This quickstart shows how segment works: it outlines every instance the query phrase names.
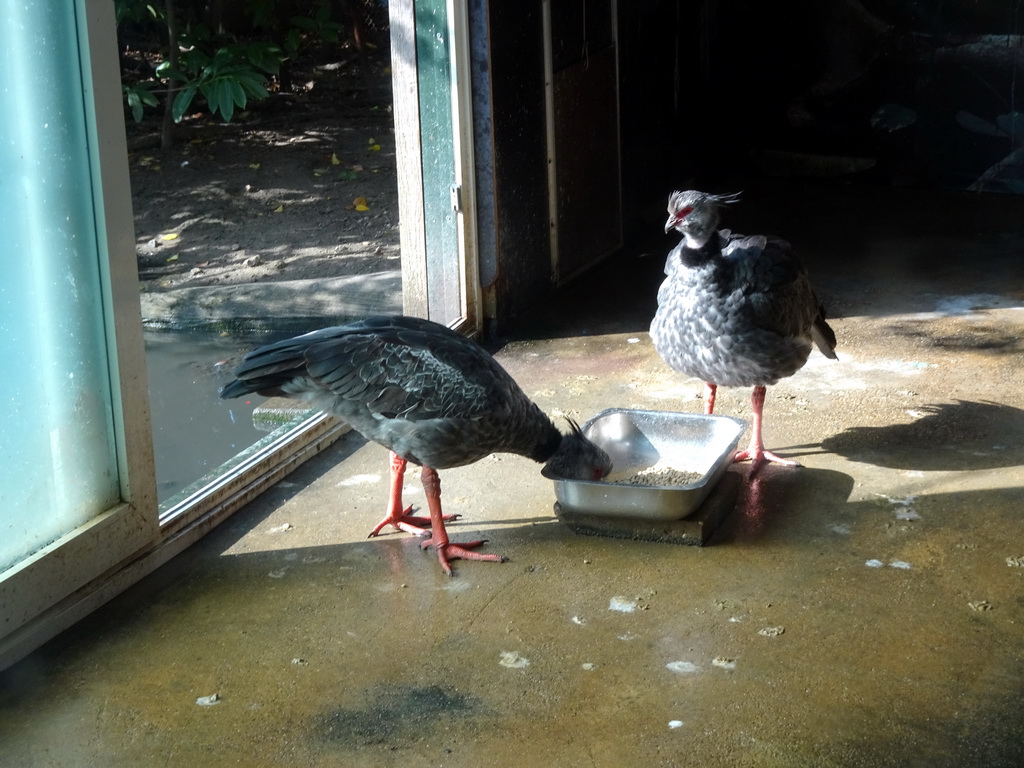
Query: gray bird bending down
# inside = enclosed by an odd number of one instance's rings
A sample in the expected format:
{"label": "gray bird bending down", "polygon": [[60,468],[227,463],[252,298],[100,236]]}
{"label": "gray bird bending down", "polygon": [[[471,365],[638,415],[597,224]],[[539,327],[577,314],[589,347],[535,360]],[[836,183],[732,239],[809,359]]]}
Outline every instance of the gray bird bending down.
{"label": "gray bird bending down", "polygon": [[[416,317],[372,317],[344,326],[323,329],[261,347],[247,354],[234,375],[238,378],[221,389],[222,399],[252,393],[301,399],[339,416],[365,437],[392,451],[390,496],[386,515],[370,532],[373,537],[388,524],[419,536],[429,533],[420,526],[430,524],[430,535],[422,547],[434,546],[443,570],[452,576],[451,559],[502,561],[501,555],[471,552],[484,541],[450,544],[444,522],[458,516],[442,514],[438,470],[470,464],[495,452],[515,453],[544,463],[547,470],[567,479],[599,480],[612,469],[609,456],[584,436],[573,421],[568,434],[562,434],[540,408],[529,399],[508,373],[480,345],[440,324]],[[401,505],[403,477],[408,461],[421,465],[430,519],[411,516],[412,508]]]}
{"label": "gray bird bending down", "polygon": [[766,461],[789,465],[797,464],[765,450],[762,437],[762,414],[766,387],[794,373],[806,364],[813,343],[828,358],[835,359],[836,336],[825,320],[825,310],[815,296],[806,272],[785,240],[767,236],[744,236],[718,229],[720,206],[737,201],[737,196],[718,196],[696,191],[682,191],[669,196],[666,232],[676,229],[684,238],[669,254],[665,269],[666,277],[658,292],[658,308],[649,331],[656,349],[668,366],[686,375],[702,379],[706,384],[705,414],[713,413],[717,386],[752,386],[753,431],[747,449],[736,454],[734,461],[752,460],[752,474]]}

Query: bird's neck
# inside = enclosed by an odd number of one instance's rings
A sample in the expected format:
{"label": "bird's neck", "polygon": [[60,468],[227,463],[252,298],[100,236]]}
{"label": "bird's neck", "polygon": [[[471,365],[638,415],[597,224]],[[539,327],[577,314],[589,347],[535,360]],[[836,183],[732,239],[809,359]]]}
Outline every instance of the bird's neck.
{"label": "bird's neck", "polygon": [[545,465],[559,449],[562,443],[563,436],[552,423],[550,432],[546,430],[546,435],[544,439],[537,443],[531,453],[527,454],[529,458]]}
{"label": "bird's neck", "polygon": [[687,267],[693,267],[708,263],[721,253],[720,243],[716,232],[712,232],[710,236],[703,239],[693,238],[688,234],[678,249],[680,261]]}
{"label": "bird's neck", "polygon": [[716,230],[712,230],[696,234],[689,232],[684,232],[684,241],[688,249],[699,251],[703,250],[707,244],[713,240],[716,234]]}

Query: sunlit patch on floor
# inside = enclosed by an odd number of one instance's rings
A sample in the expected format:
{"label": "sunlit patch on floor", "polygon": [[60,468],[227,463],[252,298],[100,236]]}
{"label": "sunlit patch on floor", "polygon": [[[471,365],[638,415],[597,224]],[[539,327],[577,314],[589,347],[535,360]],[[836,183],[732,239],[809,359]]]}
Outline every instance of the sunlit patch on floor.
{"label": "sunlit patch on floor", "polygon": [[935,307],[935,312],[942,315],[961,315],[989,309],[1018,308],[1012,299],[993,294],[972,294],[970,295],[946,296],[937,300]]}
{"label": "sunlit patch on floor", "polygon": [[380,482],[382,476],[375,474],[358,474],[340,481],[336,485],[336,487],[348,487],[360,485],[373,484]]}

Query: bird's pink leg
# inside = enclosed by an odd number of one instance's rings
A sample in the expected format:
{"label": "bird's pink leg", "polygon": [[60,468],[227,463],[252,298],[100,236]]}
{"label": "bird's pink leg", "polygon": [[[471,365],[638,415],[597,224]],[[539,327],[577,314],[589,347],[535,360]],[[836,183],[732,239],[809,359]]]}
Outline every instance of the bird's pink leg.
{"label": "bird's pink leg", "polygon": [[766,391],[766,386],[755,386],[752,395],[752,402],[753,418],[751,439],[747,449],[739,452],[735,455],[733,461],[737,462],[750,459],[752,463],[751,475],[757,472],[761,465],[766,461],[788,466],[799,466],[796,461],[782,458],[764,449],[762,435],[762,414]]}
{"label": "bird's pink leg", "polygon": [[455,544],[450,544],[444,524],[445,515],[441,513],[440,482],[438,474],[434,469],[424,466],[422,472],[422,479],[431,519],[431,537],[420,544],[423,549],[434,545],[441,566],[447,575],[452,576],[453,572],[449,561],[455,559],[475,560],[497,562],[503,562],[504,558],[497,554],[481,554],[470,550],[483,544],[484,540]]}
{"label": "bird's pink leg", "polygon": [[[431,522],[430,518],[414,516],[410,514],[413,509],[412,505],[403,508],[402,501],[402,493],[407,461],[393,451],[389,454],[391,458],[390,469],[390,478],[391,482],[387,512],[385,517],[373,528],[368,537],[376,537],[384,527],[389,525],[417,536],[428,536],[429,530],[424,526],[429,526]],[[457,519],[459,515],[448,515],[443,518],[449,520]]]}
{"label": "bird's pink leg", "polygon": [[705,382],[705,396],[704,411],[705,415],[712,415],[714,408],[716,398],[717,386],[710,382]]}

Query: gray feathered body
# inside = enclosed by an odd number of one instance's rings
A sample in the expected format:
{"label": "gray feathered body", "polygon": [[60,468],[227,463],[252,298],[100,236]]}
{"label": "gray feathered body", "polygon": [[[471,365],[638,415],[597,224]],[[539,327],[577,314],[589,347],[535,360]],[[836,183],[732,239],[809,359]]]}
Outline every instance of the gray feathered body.
{"label": "gray feathered body", "polygon": [[383,445],[411,462],[439,469],[469,464],[495,452],[510,452],[545,462],[560,450],[564,437],[550,420],[526,395],[511,377],[481,346],[444,326],[425,320],[402,316],[371,318],[343,326],[323,329],[257,349],[246,356],[236,372],[237,380],[223,388],[221,397],[233,397],[252,392],[298,398],[337,415],[368,439]]}
{"label": "gray feathered body", "polygon": [[814,294],[806,271],[792,254],[787,241],[763,236],[746,237],[724,230],[712,232],[703,246],[695,247],[685,238],[668,256],[665,279],[658,292],[658,309],[649,331],[656,349],[668,365],[679,372],[719,386],[767,386],[798,371],[806,362],[814,342],[829,358],[834,358],[835,337]]}

